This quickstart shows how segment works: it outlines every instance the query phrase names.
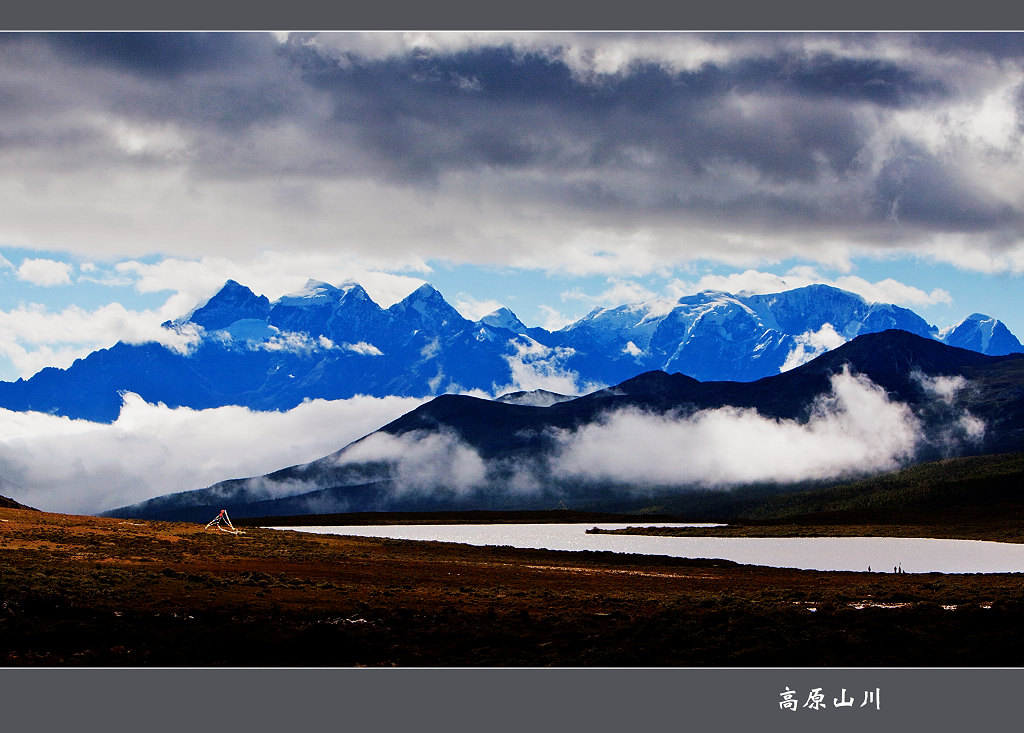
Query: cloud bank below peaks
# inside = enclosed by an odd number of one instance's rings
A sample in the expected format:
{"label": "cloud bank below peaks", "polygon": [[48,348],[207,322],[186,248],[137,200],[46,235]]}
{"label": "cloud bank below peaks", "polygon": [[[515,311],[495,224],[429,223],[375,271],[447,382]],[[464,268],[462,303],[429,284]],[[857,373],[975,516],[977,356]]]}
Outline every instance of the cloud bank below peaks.
{"label": "cloud bank below peaks", "polygon": [[487,478],[487,465],[475,450],[449,431],[436,432],[416,431],[399,436],[383,433],[374,433],[344,451],[344,463],[365,463],[387,462],[393,465],[392,478],[399,495],[406,493],[432,493],[440,491],[457,495],[469,492],[483,485]]}
{"label": "cloud bank below peaks", "polygon": [[[890,399],[883,390],[862,376],[845,372],[833,376],[830,391],[818,398],[804,421],[768,418],[750,409],[726,407],[687,414],[655,414],[633,409],[615,410],[573,430],[548,430],[537,436],[544,450],[530,454],[487,456],[450,429],[392,434],[373,431],[424,403],[425,399],[358,397],[336,401],[312,400],[286,412],[256,412],[237,406],[200,410],[153,405],[127,393],[118,421],[102,424],[35,413],[0,412],[0,493],[46,511],[93,513],[174,492],[209,486],[228,479],[269,474],[285,467],[306,464],[347,446],[330,463],[362,482],[390,478],[390,499],[473,500],[508,502],[561,495],[585,498],[589,486],[617,486],[622,492],[730,487],[747,483],[837,479],[898,468],[929,448],[950,455],[984,435],[985,425],[957,405],[957,395],[971,386],[963,380],[921,377],[919,381],[931,399],[914,409]],[[268,477],[247,480],[246,486],[265,498],[279,498],[333,485],[307,472],[293,481],[276,482]]]}
{"label": "cloud bank below peaks", "polygon": [[339,467],[369,462],[385,465],[393,486],[393,499],[434,494],[455,499],[572,495],[585,501],[587,486],[616,487],[625,492],[729,488],[750,483],[773,482],[783,484],[814,480],[836,480],[900,468],[930,450],[951,455],[982,436],[984,424],[956,405],[951,395],[969,385],[944,379],[921,382],[932,398],[917,414],[907,405],[890,399],[884,390],[863,376],[844,371],[831,377],[831,391],[818,397],[805,420],[767,418],[752,409],[729,407],[697,411],[691,414],[647,412],[631,408],[614,410],[579,428],[548,431],[547,452],[487,458],[452,430],[414,431],[396,436],[378,432],[344,451],[336,457]]}
{"label": "cloud bank below peaks", "polygon": [[286,412],[257,412],[234,406],[203,410],[148,404],[134,394],[126,394],[119,418],[111,425],[40,414],[0,410],[0,493],[42,510],[72,513],[94,513],[173,492],[205,487],[226,479],[258,475],[319,458],[371,432],[421,404],[424,399],[356,397],[338,401],[312,400]]}
{"label": "cloud bank below peaks", "polygon": [[860,473],[895,469],[913,456],[922,436],[922,425],[907,405],[891,401],[882,389],[862,376],[844,372],[833,376],[831,393],[818,398],[806,422],[766,418],[753,410],[729,407],[700,411],[690,416],[651,414],[629,409],[609,413],[599,421],[559,436],[560,450],[552,462],[553,474],[565,480],[609,481],[646,487],[671,486],[722,487],[760,481],[789,483],[812,479],[831,479]]}

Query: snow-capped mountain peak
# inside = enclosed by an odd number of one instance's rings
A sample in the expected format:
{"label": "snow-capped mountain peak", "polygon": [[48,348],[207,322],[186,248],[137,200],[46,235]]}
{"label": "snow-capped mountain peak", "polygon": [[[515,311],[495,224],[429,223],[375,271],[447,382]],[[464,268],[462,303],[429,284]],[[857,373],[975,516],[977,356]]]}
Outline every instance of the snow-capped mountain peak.
{"label": "snow-capped mountain peak", "polygon": [[441,296],[440,292],[429,283],[423,283],[408,295],[404,300],[411,302],[435,299]]}
{"label": "snow-capped mountain peak", "polygon": [[310,278],[299,290],[285,295],[278,299],[275,304],[294,307],[298,306],[319,305],[338,300],[344,291],[328,283]]}
{"label": "snow-capped mountain peak", "polygon": [[700,381],[752,381],[785,371],[860,335],[894,329],[995,356],[1024,349],[999,320],[975,313],[942,333],[911,311],[891,304],[869,303],[859,296],[823,284],[763,295],[735,295],[714,290],[683,297],[600,308],[557,332],[527,327],[508,308],[501,308],[474,323],[461,316],[432,285],[424,284],[385,311],[355,282],[336,286],[316,279],[274,302],[231,279],[189,317],[165,324],[188,338],[189,348],[175,350],[159,343],[123,344],[93,353],[66,370],[50,370],[18,383],[0,383],[0,407],[106,420],[116,419],[126,390],[152,402],[197,408],[236,404],[256,409],[288,409],[308,399],[339,399],[355,395],[423,397],[448,390],[492,393],[554,384],[562,394],[575,394],[599,385],[616,384],[650,371],[678,372]]}
{"label": "snow-capped mountain peak", "polygon": [[229,279],[221,289],[205,303],[174,323],[181,324],[191,322],[209,331],[225,328],[239,319],[264,319],[270,311],[271,305],[266,296],[254,294],[250,289],[234,280]]}
{"label": "snow-capped mountain peak", "polygon": [[431,284],[424,283],[405,298],[388,309],[388,313],[417,329],[445,331],[467,327],[472,323],[460,315]]}
{"label": "snow-capped mountain peak", "polygon": [[1020,342],[1006,327],[1001,321],[981,313],[973,313],[957,324],[938,333],[937,338],[948,345],[969,349],[992,355],[1003,355],[1024,350]]}
{"label": "snow-capped mountain peak", "polygon": [[527,328],[517,316],[512,311],[505,307],[502,307],[481,318],[478,322],[482,324],[496,328],[506,329],[515,333],[525,333]]}

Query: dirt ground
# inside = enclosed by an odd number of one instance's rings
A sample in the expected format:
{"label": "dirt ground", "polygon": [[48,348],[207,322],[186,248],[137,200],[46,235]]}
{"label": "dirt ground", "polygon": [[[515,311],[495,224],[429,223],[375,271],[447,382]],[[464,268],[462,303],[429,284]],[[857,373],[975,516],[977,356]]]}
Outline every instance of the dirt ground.
{"label": "dirt ground", "polygon": [[1024,577],[1018,574],[977,575],[905,574],[800,571],[739,565],[721,560],[694,560],[584,552],[554,552],[328,536],[248,527],[238,536],[192,524],[109,519],[0,508],[0,664],[11,666],[404,666],[408,667],[521,666],[784,666],[1019,666],[1024,658]]}

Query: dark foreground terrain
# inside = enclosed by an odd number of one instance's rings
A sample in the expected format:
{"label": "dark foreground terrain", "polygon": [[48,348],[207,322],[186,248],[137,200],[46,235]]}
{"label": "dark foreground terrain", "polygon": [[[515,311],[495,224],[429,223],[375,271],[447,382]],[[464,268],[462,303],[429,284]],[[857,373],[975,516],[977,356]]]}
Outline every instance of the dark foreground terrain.
{"label": "dark foreground terrain", "polygon": [[26,509],[0,508],[0,660],[7,666],[350,666],[354,665],[443,666],[1019,666],[1024,656],[1024,577],[1017,575],[911,575],[799,571],[742,566],[723,561],[523,550],[324,536],[251,528],[237,536],[196,525],[49,514]]}

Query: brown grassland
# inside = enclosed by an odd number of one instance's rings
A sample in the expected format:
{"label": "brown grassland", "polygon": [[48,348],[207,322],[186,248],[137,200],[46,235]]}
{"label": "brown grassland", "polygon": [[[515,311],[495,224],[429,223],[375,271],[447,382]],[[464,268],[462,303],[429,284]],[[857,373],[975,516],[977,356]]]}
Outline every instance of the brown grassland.
{"label": "brown grassland", "polygon": [[[238,536],[190,524],[66,515],[0,507],[0,661],[7,666],[312,666],[688,666],[1019,666],[1024,658],[1024,576],[1017,574],[963,575],[800,571],[740,565],[721,560],[694,560],[589,552],[555,552],[315,535],[248,527]],[[763,525],[747,533],[769,533]]]}

